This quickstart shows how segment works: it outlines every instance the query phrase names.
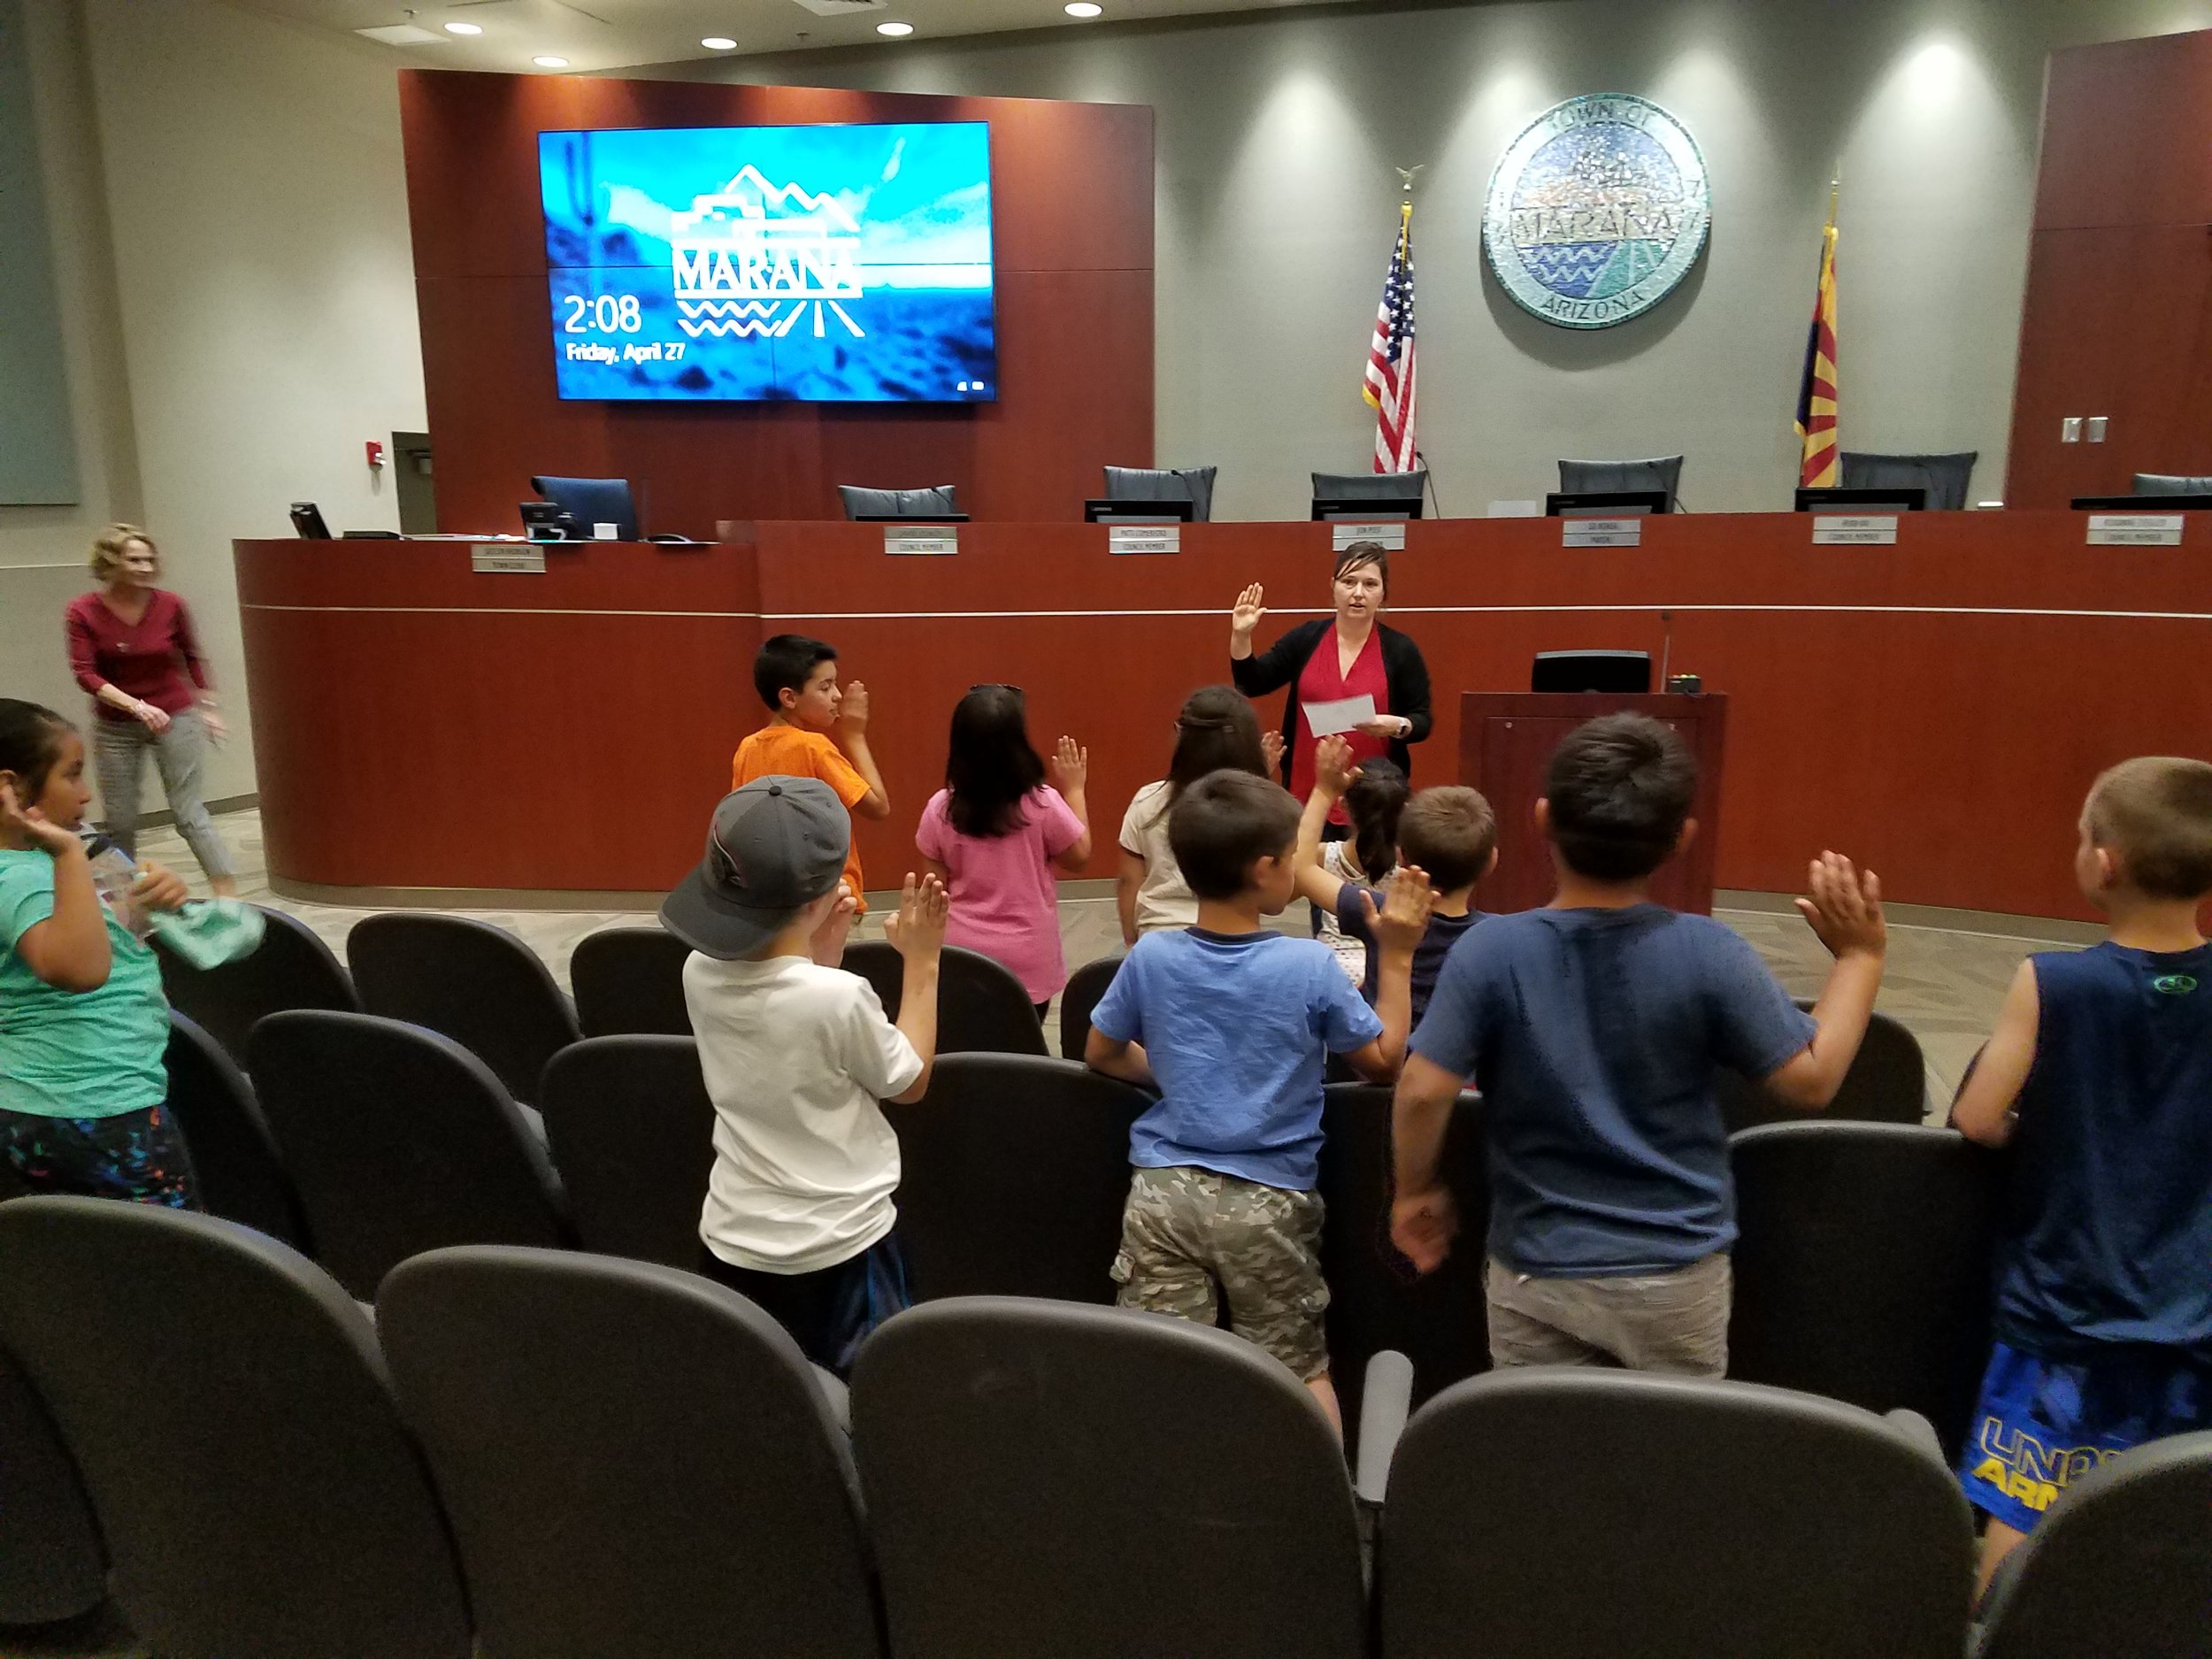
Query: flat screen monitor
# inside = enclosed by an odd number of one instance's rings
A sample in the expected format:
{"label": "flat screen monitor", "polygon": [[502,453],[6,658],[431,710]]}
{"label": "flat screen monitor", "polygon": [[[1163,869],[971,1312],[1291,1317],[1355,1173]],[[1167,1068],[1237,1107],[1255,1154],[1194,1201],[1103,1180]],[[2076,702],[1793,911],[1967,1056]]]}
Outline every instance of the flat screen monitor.
{"label": "flat screen monitor", "polygon": [[995,399],[997,385],[987,124],[957,122],[543,132],[539,145],[557,392],[565,400],[982,403]]}
{"label": "flat screen monitor", "polygon": [[1622,517],[1666,513],[1671,511],[1671,499],[1666,490],[1607,492],[1550,492],[1546,496],[1546,515]]}
{"label": "flat screen monitor", "polygon": [[1311,503],[1311,521],[1347,522],[1387,521],[1420,519],[1424,514],[1422,497],[1345,498],[1316,497]]}
{"label": "flat screen monitor", "polygon": [[1085,519],[1087,523],[1125,524],[1192,523],[1194,517],[1194,503],[1187,500],[1133,501],[1092,498],[1085,502]]}
{"label": "flat screen monitor", "polygon": [[2086,496],[2073,498],[2070,507],[2078,511],[2154,514],[2212,510],[2212,495],[2131,495],[2106,496]]}
{"label": "flat screen monitor", "polygon": [[1647,694],[1651,689],[1651,660],[1647,651],[1594,649],[1539,653],[1533,660],[1531,689],[1540,693],[1570,693]]}
{"label": "flat screen monitor", "polygon": [[333,539],[318,503],[308,501],[291,503],[289,509],[289,516],[296,534],[303,539],[325,540]]}
{"label": "flat screen monitor", "polygon": [[1881,511],[1900,512],[1925,511],[1927,490],[1920,487],[1870,487],[1863,488],[1798,488],[1794,493],[1793,511],[1820,513]]}

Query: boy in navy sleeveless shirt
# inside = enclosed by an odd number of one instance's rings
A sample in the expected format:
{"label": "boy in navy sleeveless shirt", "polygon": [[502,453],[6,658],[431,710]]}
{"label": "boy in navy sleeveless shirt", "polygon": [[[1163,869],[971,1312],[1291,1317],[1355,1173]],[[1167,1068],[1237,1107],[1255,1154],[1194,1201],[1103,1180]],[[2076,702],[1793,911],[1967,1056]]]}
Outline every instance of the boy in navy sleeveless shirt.
{"label": "boy in navy sleeveless shirt", "polygon": [[2110,937],[2089,950],[2035,954],[2020,966],[1988,1044],[1960,1089],[1952,1121],[1970,1139],[2016,1151],[1996,1267],[1993,1351],[1961,1466],[1969,1498],[1990,1516],[1982,1559],[1982,1584],[2071,1480],[2121,1451],[2154,1438],[2212,1427],[2212,956],[2196,919],[2212,888],[2212,764],[2151,757],[2120,764],[2097,779],[2082,811],[2074,867],[2083,894],[2108,917]]}
{"label": "boy in navy sleeveless shirt", "polygon": [[1745,940],[1709,917],[1678,914],[1649,901],[1650,876],[1694,834],[1694,762],[1673,731],[1641,715],[1611,715],[1571,732],[1552,758],[1536,822],[1552,845],[1559,889],[1546,909],[1489,918],[1453,947],[1409,1053],[1395,1100],[1394,1241],[1425,1272],[1444,1259],[1457,1222],[1436,1172],[1449,1108],[1471,1073],[1483,1095],[1493,1202],[1486,1290],[1494,1364],[1604,1364],[1717,1377],[1725,1368],[1735,1222],[1725,1130],[1712,1084],[1718,1067],[1737,1071],[1803,1110],[1826,1106],[1858,1049],[1882,973],[1886,940],[1878,882],[1832,852],[1814,862],[1801,910],[1837,960],[1812,1015],[1799,1010]]}

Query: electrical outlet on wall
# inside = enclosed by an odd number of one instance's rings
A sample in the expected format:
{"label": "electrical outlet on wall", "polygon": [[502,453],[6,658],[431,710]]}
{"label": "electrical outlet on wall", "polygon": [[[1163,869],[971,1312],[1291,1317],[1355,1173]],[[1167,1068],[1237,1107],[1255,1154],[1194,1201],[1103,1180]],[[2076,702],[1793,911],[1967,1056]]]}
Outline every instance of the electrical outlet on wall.
{"label": "electrical outlet on wall", "polygon": [[2080,442],[2083,424],[2082,417],[2068,417],[2062,419],[2062,443],[2075,443]]}
{"label": "electrical outlet on wall", "polygon": [[2100,416],[2087,419],[2085,439],[2088,443],[2100,444],[2106,442],[2108,421],[2108,417]]}

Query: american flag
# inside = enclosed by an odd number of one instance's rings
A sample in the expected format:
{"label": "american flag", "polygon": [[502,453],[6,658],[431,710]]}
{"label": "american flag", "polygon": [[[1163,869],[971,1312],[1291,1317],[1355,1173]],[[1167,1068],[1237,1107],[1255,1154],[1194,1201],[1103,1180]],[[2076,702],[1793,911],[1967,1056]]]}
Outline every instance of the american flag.
{"label": "american flag", "polygon": [[1416,471],[1416,420],[1417,404],[1414,273],[1410,234],[1411,202],[1402,205],[1401,227],[1384,288],[1371,342],[1362,396],[1378,412],[1373,465],[1378,474]]}

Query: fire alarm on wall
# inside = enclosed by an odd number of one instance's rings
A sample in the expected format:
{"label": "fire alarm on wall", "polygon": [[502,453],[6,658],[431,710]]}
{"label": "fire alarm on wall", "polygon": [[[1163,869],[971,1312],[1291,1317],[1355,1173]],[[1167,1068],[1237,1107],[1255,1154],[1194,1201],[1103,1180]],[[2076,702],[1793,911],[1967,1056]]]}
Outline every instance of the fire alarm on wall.
{"label": "fire alarm on wall", "polygon": [[384,444],[380,441],[370,440],[365,442],[366,463],[373,469],[380,469],[385,462]]}

